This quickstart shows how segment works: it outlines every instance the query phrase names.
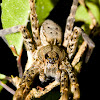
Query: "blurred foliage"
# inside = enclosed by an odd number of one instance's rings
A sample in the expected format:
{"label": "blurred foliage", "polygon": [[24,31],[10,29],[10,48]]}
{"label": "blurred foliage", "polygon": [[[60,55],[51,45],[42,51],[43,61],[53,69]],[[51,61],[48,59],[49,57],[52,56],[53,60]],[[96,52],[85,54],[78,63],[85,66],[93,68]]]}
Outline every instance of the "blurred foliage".
{"label": "blurred foliage", "polygon": [[[5,79],[6,76],[5,75],[0,73],[0,80],[2,80],[2,82],[6,84],[7,82],[8,81],[2,79]],[[3,88],[4,87],[0,86],[0,93],[1,91]]]}
{"label": "blurred foliage", "polygon": [[[99,27],[100,25],[100,0],[79,0],[84,2],[80,2],[84,4],[83,5],[79,5],[77,10],[75,18],[76,22],[81,21],[79,22],[84,22],[84,25],[83,23],[82,27],[87,34],[91,34],[90,33],[93,28],[92,29],[90,28],[91,24],[93,24],[93,20],[92,17],[94,17],[95,21],[95,25],[93,26],[95,26]],[[93,15],[90,15],[90,11],[91,13]],[[94,36],[96,33],[93,33]]]}

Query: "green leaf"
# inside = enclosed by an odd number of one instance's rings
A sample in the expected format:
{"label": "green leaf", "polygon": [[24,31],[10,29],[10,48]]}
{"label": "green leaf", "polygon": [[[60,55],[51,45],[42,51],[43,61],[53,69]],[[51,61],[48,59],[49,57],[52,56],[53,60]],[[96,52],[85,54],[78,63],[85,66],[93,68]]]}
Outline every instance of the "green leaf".
{"label": "green leaf", "polygon": [[[76,21],[82,21],[86,23],[84,24],[89,24],[90,25],[92,21],[90,16],[87,10],[87,8],[81,5],[79,5],[79,7],[77,9],[75,19],[76,17]],[[96,20],[100,25],[100,7],[99,9],[100,5],[99,7],[97,3],[99,1],[97,0],[98,1],[94,0],[86,0],[86,2],[85,2],[88,8],[89,8],[96,19]],[[95,1],[95,2],[94,3],[94,1]]]}
{"label": "green leaf", "polygon": [[75,17],[76,22],[77,21],[81,21],[86,23],[87,24],[91,24],[92,22],[91,17],[89,15],[87,10],[84,6],[80,5],[79,4],[79,8],[78,6]]}
{"label": "green leaf", "polygon": [[[2,5],[1,3],[2,10],[2,14],[1,18],[2,20],[2,24],[3,28],[7,28],[18,25],[25,25],[26,22],[29,14],[28,12],[30,8],[29,9],[29,4],[28,0],[2,0]],[[14,46],[18,54],[20,54],[22,47],[23,42],[22,41],[22,37],[21,33],[16,33],[14,34],[6,35],[6,38],[8,42],[9,46],[12,45]]]}
{"label": "green leaf", "polygon": [[0,80],[3,79],[5,79],[6,76],[4,74],[0,74]]}
{"label": "green leaf", "polygon": [[[92,20],[86,7],[85,7],[81,5],[79,5],[77,9],[75,19],[77,21],[81,21],[85,23],[81,26],[82,30],[83,28],[84,30],[87,34],[90,34],[91,30],[90,29],[90,25],[92,24]],[[100,11],[99,6],[100,8],[99,3],[99,1],[97,0],[85,0],[85,2],[87,6],[90,10],[94,16],[96,20],[97,21],[95,22],[100,24]]]}
{"label": "green leaf", "polygon": [[[8,81],[2,79],[5,79],[6,76],[5,75],[0,73],[0,80],[4,80],[1,82],[6,83]],[[2,91],[3,87],[1,85],[0,88],[0,93]]]}
{"label": "green leaf", "polygon": [[36,5],[36,10],[38,17],[39,22],[40,24],[44,21],[47,16],[48,18],[48,16],[50,12],[54,7],[59,0],[53,0],[53,3],[52,0],[37,0]]}
{"label": "green leaf", "polygon": [[96,20],[100,25],[100,5],[99,7],[95,4],[91,2],[86,2],[86,4],[89,8],[96,19]]}

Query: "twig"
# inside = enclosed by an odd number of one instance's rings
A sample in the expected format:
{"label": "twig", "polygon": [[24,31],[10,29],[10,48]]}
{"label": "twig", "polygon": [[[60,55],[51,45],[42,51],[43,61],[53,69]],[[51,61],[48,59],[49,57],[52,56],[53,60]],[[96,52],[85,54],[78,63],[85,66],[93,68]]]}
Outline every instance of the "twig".
{"label": "twig", "polygon": [[0,30],[0,37],[2,37],[6,35],[7,34],[9,34],[19,32],[19,27],[20,29],[21,25],[16,25],[18,26],[14,26],[10,28]]}
{"label": "twig", "polygon": [[9,92],[14,95],[15,93],[15,91],[5,84],[1,81],[0,80],[0,85],[4,88]]}
{"label": "twig", "polygon": [[22,51],[23,51],[22,49],[19,55],[18,55],[16,50],[14,46],[12,45],[11,44],[10,48],[14,53],[17,57],[16,61],[17,59],[17,66],[19,74],[20,79],[21,78],[23,74],[23,73],[21,62]]}
{"label": "twig", "polygon": [[19,56],[17,56],[17,65],[19,73],[19,74],[20,79],[23,75],[23,71],[21,63],[21,58],[23,49],[22,51],[21,49],[21,52]]}

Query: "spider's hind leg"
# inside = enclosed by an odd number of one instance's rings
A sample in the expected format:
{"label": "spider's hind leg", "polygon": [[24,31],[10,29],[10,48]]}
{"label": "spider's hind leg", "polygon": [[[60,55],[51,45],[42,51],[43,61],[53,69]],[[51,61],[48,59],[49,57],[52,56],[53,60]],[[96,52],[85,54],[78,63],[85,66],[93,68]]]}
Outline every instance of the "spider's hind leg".
{"label": "spider's hind leg", "polygon": [[68,16],[65,29],[64,38],[63,46],[66,47],[67,47],[68,58],[71,59],[75,51],[77,43],[77,39],[74,40],[76,41],[73,41],[74,36],[75,38],[78,38],[79,34],[74,34],[72,30],[73,30],[73,26],[75,21],[75,14],[77,9],[78,1],[79,0],[73,0],[73,4],[72,4],[69,16]]}
{"label": "spider's hind leg", "polygon": [[74,27],[74,31],[75,31],[81,35],[82,35],[82,36],[84,40],[84,41],[80,47],[77,53],[72,62],[73,67],[74,66],[78,63],[80,59],[87,47],[88,47],[88,50],[86,55],[85,62],[87,63],[90,57],[95,46],[94,42],[90,39],[88,35],[85,33],[84,32],[81,28],[77,27]]}

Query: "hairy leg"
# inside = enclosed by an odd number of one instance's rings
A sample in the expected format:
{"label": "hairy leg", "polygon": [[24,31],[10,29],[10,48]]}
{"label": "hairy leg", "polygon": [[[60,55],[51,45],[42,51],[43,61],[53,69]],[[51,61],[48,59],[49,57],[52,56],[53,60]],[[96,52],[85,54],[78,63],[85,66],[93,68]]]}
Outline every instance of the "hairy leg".
{"label": "hairy leg", "polygon": [[60,67],[61,71],[62,70],[68,71],[67,72],[69,76],[70,82],[71,86],[70,84],[71,88],[71,92],[73,93],[73,99],[77,100],[78,99],[80,98],[80,94],[79,85],[77,82],[76,76],[75,75],[73,71],[72,72],[72,67],[68,61],[67,60],[66,58],[66,62],[62,61],[62,65]]}
{"label": "hairy leg", "polygon": [[88,35],[85,33],[84,32],[81,28],[77,27],[74,27],[74,30],[76,30],[76,32],[80,34],[81,36],[82,34],[82,36],[84,40],[84,41],[80,47],[79,50],[74,58],[72,62],[72,65],[73,67],[79,62],[80,58],[83,54],[87,47],[88,47],[88,50],[86,55],[85,62],[88,62],[89,59],[95,46],[94,42],[90,39]]}
{"label": "hairy leg", "polygon": [[62,69],[61,77],[61,81],[60,88],[61,96],[59,100],[68,100],[68,77],[67,73],[65,73]]}
{"label": "hairy leg", "polygon": [[90,56],[93,50],[93,49],[95,46],[92,40],[81,30],[77,27],[76,26],[73,31],[73,28],[73,27],[75,19],[75,14],[77,9],[78,1],[79,0],[73,0],[73,2],[70,13],[69,17],[67,19],[65,31],[64,38],[63,46],[66,47],[67,47],[67,51],[69,59],[71,59],[76,49],[77,45],[78,38],[81,33],[83,38],[85,41],[86,41],[89,47],[89,48],[86,58],[86,62],[88,62]]}
{"label": "hairy leg", "polygon": [[79,36],[80,36],[80,32],[77,32],[77,30],[75,28],[71,34],[71,36],[69,36],[69,42],[67,46],[67,48],[68,58],[71,59],[76,50]]}
{"label": "hairy leg", "polygon": [[33,37],[35,42],[37,46],[41,44],[39,33],[39,27],[37,17],[35,5],[35,0],[29,0],[31,12],[30,15],[31,25]]}
{"label": "hairy leg", "polygon": [[49,84],[49,85],[44,88],[44,90],[37,90],[34,88],[31,90],[25,99],[26,100],[31,100],[33,98],[39,98],[49,92],[55,87],[61,84],[60,83],[60,82],[55,81]]}
{"label": "hairy leg", "polygon": [[[71,39],[73,36],[73,32],[72,31],[75,19],[75,14],[77,9],[78,1],[79,0],[73,0],[73,4],[72,4],[70,13],[68,18],[67,19],[65,31],[64,35],[64,39],[63,46],[66,47],[69,45],[71,44],[69,44]],[[69,55],[69,59],[71,59],[71,56],[73,55]]]}
{"label": "hairy leg", "polygon": [[39,68],[34,66],[35,67],[32,67],[25,71],[20,83],[17,90],[16,91],[14,95],[13,100],[24,100],[31,88],[32,87],[30,87],[33,82],[34,79],[37,74],[39,74]]}
{"label": "hairy leg", "polygon": [[26,47],[28,59],[26,66],[26,69],[30,68],[32,65],[34,60],[33,57],[33,53],[35,49],[35,47],[30,34],[26,27],[25,26],[21,26],[20,31],[22,33],[25,47]]}

